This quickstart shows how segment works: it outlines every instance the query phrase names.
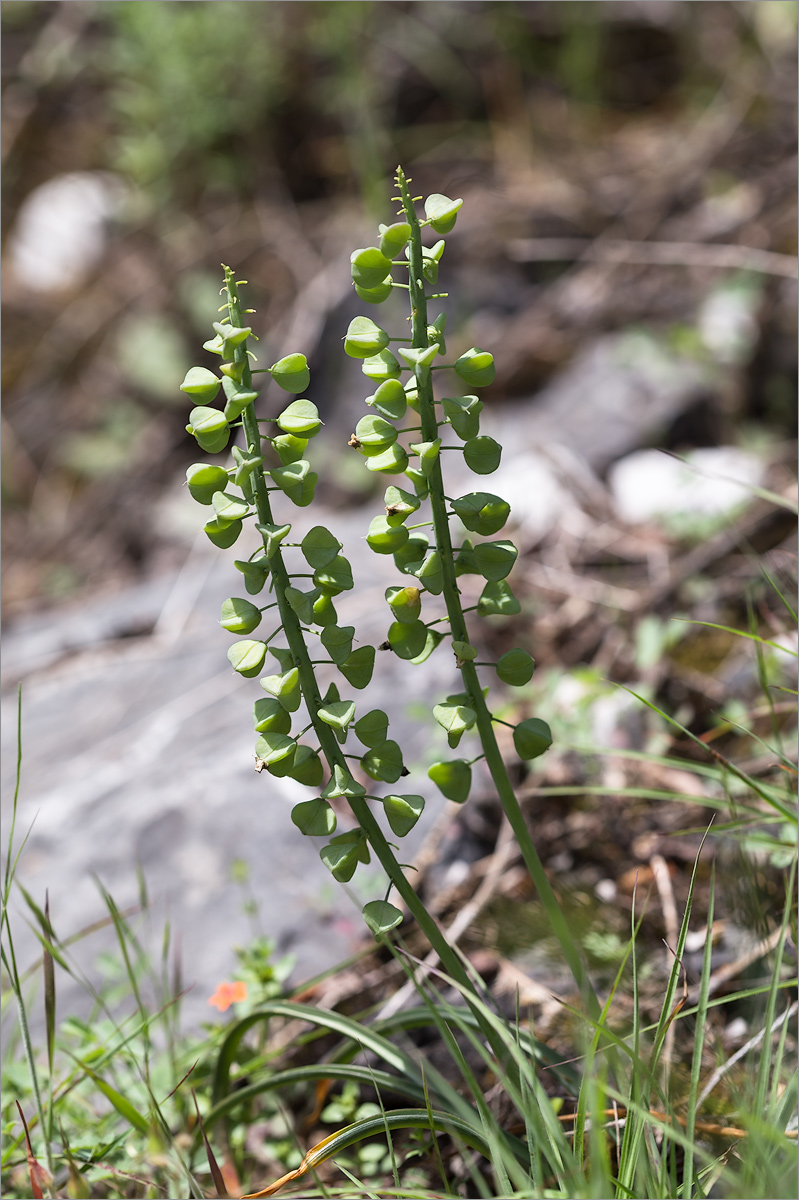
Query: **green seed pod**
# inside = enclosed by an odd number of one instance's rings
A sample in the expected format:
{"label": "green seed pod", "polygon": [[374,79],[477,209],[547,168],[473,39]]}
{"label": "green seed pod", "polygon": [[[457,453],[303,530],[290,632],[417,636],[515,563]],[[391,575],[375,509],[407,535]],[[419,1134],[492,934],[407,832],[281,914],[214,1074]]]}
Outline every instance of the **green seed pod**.
{"label": "green seed pod", "polygon": [[429,542],[428,538],[425,534],[414,533],[400,550],[394,552],[394,562],[398,569],[404,573],[413,573],[414,569],[422,565]]}
{"label": "green seed pod", "polygon": [[[306,389],[311,379],[306,357],[299,353],[292,353],[282,358],[268,369],[275,382],[284,390],[291,393],[298,394]],[[295,432],[293,429],[286,432]]]}
{"label": "green seed pod", "polygon": [[390,274],[392,263],[378,247],[369,247],[354,250],[351,255],[351,273],[353,281],[357,287],[369,290],[377,288]]}
{"label": "green seed pod", "polygon": [[516,648],[503,654],[496,664],[496,671],[499,678],[504,682],[513,686],[522,686],[532,679],[535,667],[534,661],[528,653],[521,649]]}
{"label": "green seed pod", "polygon": [[273,766],[278,763],[284,763],[288,768],[293,760],[297,746],[296,741],[287,735],[275,731],[271,731],[259,736],[256,742],[256,757],[266,766]]}
{"label": "green seed pod", "polygon": [[395,426],[378,414],[368,414],[360,419],[357,424],[354,436],[358,444],[357,449],[366,457],[374,456],[382,453],[396,442],[398,434]]}
{"label": "green seed pod", "polygon": [[343,883],[349,882],[353,875],[359,860],[359,846],[350,844],[336,845],[331,844],[320,850],[320,856],[323,862],[329,869],[336,880]]}
{"label": "green seed pod", "polygon": [[402,548],[409,540],[409,532],[403,525],[395,526],[390,525],[387,518],[379,515],[372,519],[366,539],[369,546],[375,553],[384,554],[393,554]]}
{"label": "green seed pod", "polygon": [[279,545],[291,530],[291,525],[287,524],[280,526],[258,523],[255,527],[264,539],[265,555],[266,560],[270,559]]}
{"label": "green seed pod", "polygon": [[327,802],[321,799],[315,799],[298,804],[292,809],[291,820],[300,830],[304,834],[308,836],[329,836],[335,831],[337,824],[337,819],[333,810]]}
{"label": "green seed pod", "polygon": [[463,542],[454,564],[456,578],[462,575],[469,574],[480,574],[474,559],[474,549],[472,541],[467,538]]}
{"label": "green seed pod", "polygon": [[226,470],[220,466],[204,463],[200,464],[193,464],[187,469],[186,474],[188,489],[193,499],[204,505],[211,505],[215,493],[224,490],[228,483],[229,478]]}
{"label": "green seed pod", "polygon": [[408,517],[418,510],[420,506],[420,501],[418,497],[394,485],[390,485],[386,490],[384,499],[386,510],[386,517],[390,525],[398,525],[404,523]]}
{"label": "green seed pod", "polygon": [[444,582],[443,568],[441,557],[438,551],[434,550],[415,570],[411,571],[423,584],[427,591],[434,595],[439,595],[443,592]]}
{"label": "green seed pod", "polygon": [[302,623],[309,626],[313,621],[313,603],[319,594],[317,590],[306,593],[292,586],[287,586],[284,593],[292,609]]}
{"label": "green seed pod", "polygon": [[277,425],[286,433],[298,437],[308,439],[314,436],[319,430],[322,424],[316,406],[311,402],[305,399],[301,399],[292,402],[277,418]]}
{"label": "green seed pod", "polygon": [[363,796],[366,792],[366,788],[355,780],[347,770],[339,765],[334,765],[332,775],[322,792],[322,797],[328,799],[337,798],[343,796],[350,798],[356,796]]}
{"label": "green seed pod", "polygon": [[241,520],[249,514],[249,506],[241,498],[227,492],[216,491],[211,500],[219,523],[229,523]]}
{"label": "green seed pod", "polygon": [[352,589],[354,585],[351,565],[343,555],[337,555],[334,559],[323,566],[316,569],[313,577],[315,585],[323,589],[330,595],[336,595],[344,591]]}
{"label": "green seed pod", "polygon": [[235,634],[244,635],[252,632],[261,623],[261,611],[247,599],[232,597],[225,600],[222,605],[220,623],[222,627]]}
{"label": "green seed pod", "polygon": [[318,481],[318,474],[310,470],[303,478],[300,484],[292,486],[286,486],[284,490],[287,497],[295,505],[301,507],[307,507],[313,502],[315,493],[315,488]]}
{"label": "green seed pod", "polygon": [[471,785],[472,773],[470,763],[466,760],[452,760],[433,764],[427,774],[446,798],[458,803],[463,803],[468,797]]}
{"label": "green seed pod", "polygon": [[255,701],[254,708],[254,718],[255,730],[259,733],[274,732],[288,734],[291,728],[291,715],[279,702],[275,697],[269,696]]}
{"label": "green seed pod", "polygon": [[191,367],[179,388],[192,397],[210,401],[214,399],[219,391],[220,381],[213,372],[203,367]]}
{"label": "green seed pod", "polygon": [[231,449],[236,468],[234,479],[235,485],[245,490],[245,494],[251,489],[250,477],[255,468],[263,463],[262,456],[244,451],[235,445]]}
{"label": "green seed pod", "polygon": [[493,473],[499,465],[503,448],[492,437],[482,435],[466,441],[463,447],[464,458],[469,468],[475,473],[483,475]]}
{"label": "green seed pod", "polygon": [[410,449],[419,456],[420,464],[420,468],[424,477],[428,480],[432,473],[439,456],[441,445],[441,437],[432,441],[424,442],[410,445]]}
{"label": "green seed pod", "polygon": [[355,630],[353,626],[339,627],[335,625],[330,625],[322,630],[320,637],[321,641],[334,663],[338,664],[345,661],[352,652],[352,642]]}
{"label": "green seed pod", "polygon": [[434,706],[433,713],[436,720],[448,734],[449,743],[451,748],[455,748],[464,733],[473,727],[476,721],[476,714],[473,709],[467,706],[447,703]]}
{"label": "green seed pod", "polygon": [[458,212],[463,204],[463,199],[451,200],[442,194],[432,194],[425,200],[425,215],[434,231],[440,234],[445,234],[451,231],[456,222]]}
{"label": "green seed pod", "polygon": [[355,318],[350,322],[344,342],[345,353],[349,356],[358,359],[366,359],[377,355],[387,347],[390,339],[388,334],[367,317],[360,316]]}
{"label": "green seed pod", "polygon": [[467,642],[461,641],[453,641],[451,646],[456,657],[457,664],[459,667],[465,662],[474,661],[478,652],[476,648]]}
{"label": "green seed pod", "polygon": [[222,384],[226,400],[224,415],[228,423],[237,420],[246,407],[256,399],[259,393],[251,388],[244,387],[232,379],[227,377],[223,379]]}
{"label": "green seed pod", "polygon": [[338,664],[338,669],[351,685],[359,690],[368,686],[373,673],[375,658],[375,649],[371,646],[362,646],[352,652],[343,663]]}
{"label": "green seed pod", "polygon": [[407,405],[418,414],[420,410],[419,407],[418,381],[414,373],[404,384],[404,389]]}
{"label": "green seed pod", "polygon": [[269,694],[275,696],[284,708],[289,712],[294,712],[299,708],[301,697],[301,692],[299,680],[299,672],[295,666],[279,674],[265,677],[260,680],[261,687]]}
{"label": "green seed pod", "polygon": [[317,788],[321,785],[324,773],[322,762],[317,752],[307,745],[299,744],[296,750],[289,774],[291,778],[306,786]]}
{"label": "green seed pod", "polygon": [[416,372],[421,372],[423,379],[427,376],[430,366],[438,354],[440,348],[437,344],[424,348],[402,347],[398,348],[398,352],[408,366]]}
{"label": "green seed pod", "polygon": [[[429,248],[425,247],[422,248],[423,261],[423,276],[428,282],[434,285],[437,281],[439,264],[445,247],[445,243],[442,239]],[[409,249],[406,245],[405,251],[406,257],[409,257]]]}
{"label": "green seed pod", "polygon": [[306,451],[308,443],[308,438],[297,437],[291,434],[282,434],[270,439],[272,445],[278,454],[282,465],[286,466],[302,460]]}
{"label": "green seed pod", "polygon": [[527,761],[537,758],[548,750],[552,743],[552,735],[549,726],[542,720],[535,718],[529,718],[515,727],[513,734],[514,746],[519,757]]}
{"label": "green seed pod", "polygon": [[392,650],[402,659],[410,660],[422,652],[426,642],[427,628],[419,619],[411,622],[397,621],[393,622],[389,628],[387,638]]}
{"label": "green seed pod", "polygon": [[389,226],[379,225],[380,238],[379,249],[389,259],[395,258],[404,249],[411,235],[411,226],[405,222],[398,222]]}
{"label": "green seed pod", "polygon": [[390,783],[394,783],[403,775],[404,767],[400,747],[396,742],[389,739],[379,746],[369,750],[360,760],[361,766],[365,773],[375,780]]}
{"label": "green seed pod", "polygon": [[442,355],[446,353],[446,344],[444,334],[447,319],[446,314],[440,313],[432,324],[427,326],[428,342],[437,344]]}
{"label": "green seed pod", "polygon": [[225,353],[228,354],[237,346],[242,344],[252,332],[251,327],[240,327],[227,323],[213,322],[213,327],[219,337],[223,340],[225,347]]}
{"label": "green seed pod", "polygon": [[481,575],[488,580],[494,582],[504,579],[509,573],[515,562],[518,552],[513,543],[507,540],[480,543],[474,547],[475,562]]}
{"label": "green seed pod", "polygon": [[225,354],[225,342],[219,335],[215,335],[215,337],[203,343],[203,349],[209,352],[222,356]]}
{"label": "green seed pod", "polygon": [[290,489],[296,489],[302,482],[310,470],[310,463],[305,458],[282,466],[273,468],[268,473],[279,488],[288,494]]}
{"label": "green seed pod", "polygon": [[395,356],[386,348],[377,353],[366,357],[362,364],[362,373],[377,384],[381,383],[390,379],[399,379],[401,375],[401,367]]}
{"label": "green seed pod", "polygon": [[385,812],[392,831],[399,837],[404,837],[416,824],[424,808],[424,798],[418,795],[391,795],[384,798],[383,803]]}
{"label": "green seed pod", "polygon": [[269,574],[269,565],[266,558],[259,558],[253,561],[243,560],[234,560],[234,566],[244,575],[245,587],[248,593],[252,595],[259,594],[263,589],[266,580]]}
{"label": "green seed pod", "polygon": [[487,582],[478,600],[477,609],[478,615],[485,617],[499,615],[507,617],[518,614],[521,610],[521,605],[504,579],[496,582]]}
{"label": "green seed pod", "polygon": [[406,477],[413,487],[416,495],[420,501],[426,499],[429,494],[429,487],[427,478],[419,468],[408,466],[404,473]]}
{"label": "green seed pod", "polygon": [[244,640],[236,643],[228,649],[227,656],[230,663],[234,670],[246,678],[252,678],[258,675],[262,667],[266,652],[266,647],[264,643],[259,641]]}
{"label": "green seed pod", "polygon": [[510,507],[507,502],[495,495],[482,492],[472,492],[451,502],[452,510],[466,528],[483,536],[488,536],[499,531],[505,524],[510,513]]}
{"label": "green seed pod", "polygon": [[392,279],[390,275],[375,288],[367,289],[355,284],[355,290],[360,299],[367,303],[374,304],[380,304],[384,302],[391,293],[393,286]]}
{"label": "green seed pod", "polygon": [[231,522],[223,521],[215,518],[206,523],[203,528],[210,541],[219,548],[228,549],[235,543],[242,531],[242,523],[239,519]]}
{"label": "green seed pod", "polygon": [[200,406],[193,409],[190,414],[189,423],[186,427],[186,431],[194,436],[202,448],[208,453],[220,453],[227,445],[230,434],[229,425],[223,414],[217,410],[208,407]]}
{"label": "green seed pod", "polygon": [[407,452],[401,444],[396,442],[380,453],[366,458],[366,466],[370,471],[388,474],[400,474],[406,472],[408,461]]}
{"label": "green seed pod", "polygon": [[313,624],[325,628],[335,626],[337,622],[337,614],[331,597],[329,593],[322,591],[313,604]]}
{"label": "green seed pod", "polygon": [[386,740],[389,721],[387,715],[381,710],[372,710],[359,719],[353,726],[357,738],[368,748],[372,749],[381,746]]}
{"label": "green seed pod", "polygon": [[341,730],[346,730],[353,721],[356,709],[355,702],[343,700],[336,700],[321,705],[317,711],[320,719],[329,726]]}
{"label": "green seed pod", "polygon": [[477,347],[473,347],[458,358],[454,366],[455,373],[469,386],[480,387],[490,385],[495,379],[495,369],[493,355]]}
{"label": "green seed pod", "polygon": [[417,587],[410,586],[402,588],[393,586],[385,590],[385,597],[394,615],[396,621],[411,624],[417,622],[421,611],[421,594]]}
{"label": "green seed pod", "polygon": [[393,929],[402,923],[403,917],[402,912],[389,902],[379,900],[369,902],[362,908],[362,915],[366,924],[376,939],[383,937]]}
{"label": "green seed pod", "polygon": [[428,626],[425,644],[421,652],[409,660],[414,665],[419,665],[427,660],[444,638],[443,634],[438,632],[432,628]]}
{"label": "green seed pod", "polygon": [[400,420],[404,417],[407,407],[406,393],[401,382],[397,379],[392,378],[384,381],[377,389],[374,395],[366,398],[365,403],[375,408],[378,413],[389,420]]}
{"label": "green seed pod", "polygon": [[479,416],[483,408],[483,403],[477,396],[445,397],[442,402],[444,415],[458,437],[465,441],[475,438],[479,432]]}
{"label": "green seed pod", "polygon": [[341,543],[327,528],[318,525],[309,530],[301,542],[301,550],[308,564],[315,569],[325,567],[336,559],[342,547]]}
{"label": "green seed pod", "polygon": [[247,364],[245,358],[238,361],[232,361],[221,364],[220,370],[223,375],[239,386],[242,382]]}
{"label": "green seed pod", "polygon": [[292,651],[286,647],[286,648],[270,645],[269,649],[271,654],[278,662],[283,673],[290,671],[295,665],[294,657]]}

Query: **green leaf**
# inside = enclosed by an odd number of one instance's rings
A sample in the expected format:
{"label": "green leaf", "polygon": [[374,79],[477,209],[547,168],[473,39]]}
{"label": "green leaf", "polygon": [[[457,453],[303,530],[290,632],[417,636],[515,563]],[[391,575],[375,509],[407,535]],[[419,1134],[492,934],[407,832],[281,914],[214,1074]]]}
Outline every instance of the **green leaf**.
{"label": "green leaf", "polygon": [[496,615],[507,616],[517,615],[521,610],[521,605],[505,580],[494,582],[488,582],[484,588],[478,600],[477,609],[478,614],[483,617]]}
{"label": "green leaf", "polygon": [[[282,358],[269,369],[273,379],[283,390],[296,394],[305,390],[310,380],[310,372],[305,355],[298,353],[292,353]],[[286,430],[291,433],[295,430]]]}
{"label": "green leaf", "polygon": [[79,1062],[82,1069],[89,1075],[100,1091],[125,1120],[145,1138],[150,1136],[150,1125],[147,1119],[120,1093],[105,1081],[85,1062],[76,1058],[75,1061]]}
{"label": "green leaf", "polygon": [[402,549],[409,539],[409,533],[405,525],[390,525],[387,516],[378,515],[371,520],[366,539],[369,546],[377,554],[393,554]]}
{"label": "green leaf", "polygon": [[467,440],[463,447],[464,459],[471,470],[475,473],[483,475],[492,473],[498,468],[501,458],[502,448],[492,437],[481,435]]}
{"label": "green leaf", "polygon": [[507,540],[480,543],[474,547],[474,558],[480,574],[489,581],[496,582],[505,578],[509,573],[515,562],[518,552],[513,543]]}
{"label": "green leaf", "polygon": [[365,922],[376,938],[384,935],[401,923],[403,918],[402,912],[389,902],[381,900],[369,902],[365,905],[362,911]]}
{"label": "green leaf", "polygon": [[461,759],[434,763],[428,771],[429,778],[433,781],[446,798],[458,803],[463,803],[468,797],[471,785],[472,773],[470,763],[466,760]]}
{"label": "green leaf", "polygon": [[179,388],[191,396],[212,401],[218,393],[221,382],[213,372],[203,366],[190,368]]}
{"label": "green leaf", "polygon": [[399,474],[405,472],[408,464],[408,453],[400,443],[396,442],[380,453],[366,457],[367,470],[388,474]]}
{"label": "green leaf", "polygon": [[299,707],[301,699],[301,693],[298,668],[294,667],[277,675],[272,675],[262,678],[260,682],[263,689],[270,694],[276,697],[283,707],[290,712],[296,711]]}
{"label": "green leaf", "polygon": [[375,382],[381,383],[390,379],[399,379],[401,374],[401,367],[395,356],[388,349],[383,349],[377,354],[371,355],[364,360],[361,368],[364,375]]}
{"label": "green leaf", "polygon": [[344,350],[348,356],[358,359],[366,359],[377,355],[389,345],[389,335],[368,317],[359,316],[350,321],[344,342]]}
{"label": "green leaf", "polygon": [[337,764],[333,768],[333,772],[330,779],[322,792],[322,797],[328,799],[343,796],[350,798],[365,795],[366,790],[364,786],[356,782],[350,773],[344,768]]}
{"label": "green leaf", "polygon": [[279,545],[291,530],[291,524],[285,524],[281,526],[269,524],[256,524],[256,528],[263,538],[265,550],[265,559],[268,561],[272,557]]}
{"label": "green leaf", "polygon": [[368,247],[354,250],[350,257],[352,279],[356,286],[369,290],[377,288],[390,274],[392,264],[390,259],[377,247]]}
{"label": "green leaf", "polygon": [[422,652],[426,644],[427,628],[420,620],[408,622],[398,620],[392,623],[388,632],[387,638],[392,649],[401,659],[410,660]]}
{"label": "green leaf", "polygon": [[469,386],[481,387],[491,384],[495,378],[495,369],[493,355],[474,346],[459,358],[454,365],[455,373]]}
{"label": "green leaf", "polygon": [[215,518],[205,523],[203,529],[206,534],[213,544],[220,548],[226,549],[233,545],[241,533],[242,529],[242,521],[229,522]]}
{"label": "green leaf", "polygon": [[263,557],[252,561],[244,560],[234,560],[234,565],[244,576],[246,590],[250,594],[257,594],[261,592],[269,573],[269,565],[267,559]]}
{"label": "green leaf", "polygon": [[227,656],[232,668],[246,678],[252,678],[258,675],[262,667],[266,652],[266,646],[262,641],[245,640],[236,643],[228,649]]}
{"label": "green leaf", "polygon": [[287,434],[306,439],[312,438],[319,430],[322,424],[315,404],[306,399],[295,400],[283,410],[277,419],[278,426]]}
{"label": "green leaf", "polygon": [[375,408],[380,415],[392,421],[403,419],[407,409],[407,403],[405,391],[401,382],[395,378],[390,378],[381,383],[374,394],[366,398],[365,403]]}
{"label": "green leaf", "polygon": [[345,627],[339,627],[335,624],[323,629],[320,637],[321,641],[334,663],[340,663],[346,661],[352,651],[352,642],[355,630],[353,626]]}
{"label": "green leaf", "polygon": [[225,522],[229,524],[234,521],[243,519],[250,512],[249,505],[239,497],[223,491],[216,491],[212,498],[212,503],[217,519],[220,523]]}
{"label": "green leaf", "polygon": [[220,466],[209,464],[193,464],[187,468],[186,474],[188,489],[193,499],[204,505],[210,505],[216,492],[223,491],[229,482],[229,478],[226,470]]}
{"label": "green leaf", "polygon": [[423,797],[418,795],[391,795],[384,798],[383,803],[387,818],[392,831],[399,837],[404,837],[416,824],[424,808],[425,803]]}
{"label": "green leaf", "polygon": [[510,507],[508,503],[495,495],[483,492],[472,492],[451,502],[452,510],[466,528],[483,536],[488,536],[499,531],[505,524],[510,513]]}
{"label": "green leaf", "polygon": [[321,705],[318,710],[318,715],[321,720],[330,726],[337,729],[347,729],[354,717],[356,706],[354,702],[341,700],[337,700]]}
{"label": "green leaf", "polygon": [[499,678],[504,682],[513,686],[522,686],[532,679],[535,667],[534,660],[527,652],[519,648],[515,648],[503,654],[496,664],[496,671]]}
{"label": "green leaf", "polygon": [[513,732],[513,740],[516,751],[520,758],[528,761],[537,758],[548,750],[552,743],[552,736],[550,728],[544,721],[537,718],[529,718],[516,726]]}
{"label": "green leaf", "polygon": [[411,586],[402,588],[395,585],[385,590],[385,597],[397,621],[411,624],[417,622],[421,612],[421,595],[418,588]]}
{"label": "green leaf", "polygon": [[225,600],[222,605],[220,623],[228,631],[235,634],[250,634],[261,622],[261,610],[244,598],[231,597]]}
{"label": "green leaf", "polygon": [[411,515],[420,508],[420,501],[417,496],[391,484],[386,490],[384,498],[386,509],[386,517],[390,525],[397,525],[403,523]]}
{"label": "green leaf", "polygon": [[308,531],[301,543],[302,552],[306,560],[313,569],[321,568],[326,566],[334,561],[342,547],[340,541],[325,527],[318,525]]}
{"label": "green leaf", "polygon": [[360,445],[356,448],[367,458],[381,453],[394,444],[398,435],[395,426],[377,414],[368,414],[359,420],[356,426],[354,437]]}
{"label": "green leaf", "polygon": [[317,788],[321,785],[324,773],[322,762],[317,752],[307,745],[299,744],[297,748],[291,767],[288,773],[291,778],[302,784],[310,787]]}
{"label": "green leaf", "polygon": [[254,704],[254,723],[256,732],[260,733],[273,732],[288,734],[291,728],[291,715],[280,703],[276,697],[270,696],[256,700]]}
{"label": "green leaf", "polygon": [[453,228],[456,222],[458,212],[463,204],[463,199],[451,200],[445,195],[434,193],[427,197],[425,201],[425,215],[434,231],[440,234],[446,234]]}
{"label": "green leaf", "polygon": [[370,749],[360,760],[362,768],[372,779],[389,783],[396,782],[404,772],[404,768],[400,746],[394,741],[389,739],[378,746]]}
{"label": "green leaf", "polygon": [[256,743],[256,754],[258,759],[266,765],[270,765],[287,760],[293,760],[297,746],[296,741],[289,736],[273,729],[259,736]]}
{"label": "green leaf", "polygon": [[325,801],[321,799],[315,799],[295,805],[291,813],[291,820],[300,830],[304,834],[308,836],[330,836],[336,829],[337,819],[332,807]]}
{"label": "green leaf", "polygon": [[479,432],[479,416],[483,408],[483,403],[475,396],[463,396],[442,399],[442,404],[444,415],[461,441],[475,438]]}
{"label": "green leaf", "polygon": [[394,258],[403,250],[411,235],[411,226],[406,222],[398,222],[388,226],[380,225],[379,230],[381,236],[379,246],[381,252],[389,258]]}
{"label": "green leaf", "polygon": [[389,721],[387,715],[381,710],[373,710],[367,713],[354,724],[353,729],[359,740],[368,748],[372,749],[381,746],[386,740]]}
{"label": "green leaf", "polygon": [[338,665],[338,669],[351,685],[359,690],[365,688],[371,680],[374,667],[375,655],[375,649],[371,646],[362,646],[352,652],[346,660]]}
{"label": "green leaf", "polygon": [[411,571],[424,585],[427,591],[434,595],[441,595],[444,585],[444,577],[441,557],[438,551],[434,550],[424,561]]}
{"label": "green leaf", "polygon": [[315,570],[313,578],[315,585],[334,595],[353,588],[352,568],[349,562],[344,556],[336,555],[328,564]]}

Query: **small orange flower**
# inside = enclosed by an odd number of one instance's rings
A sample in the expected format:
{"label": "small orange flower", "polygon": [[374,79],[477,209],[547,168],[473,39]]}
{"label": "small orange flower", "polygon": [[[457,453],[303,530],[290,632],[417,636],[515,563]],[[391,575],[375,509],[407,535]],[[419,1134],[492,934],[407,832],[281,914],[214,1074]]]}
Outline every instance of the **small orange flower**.
{"label": "small orange flower", "polygon": [[238,981],[231,983],[226,981],[219,984],[215,992],[208,1000],[209,1005],[217,1007],[220,1012],[225,1012],[232,1004],[244,1001],[247,997],[247,987],[244,982]]}

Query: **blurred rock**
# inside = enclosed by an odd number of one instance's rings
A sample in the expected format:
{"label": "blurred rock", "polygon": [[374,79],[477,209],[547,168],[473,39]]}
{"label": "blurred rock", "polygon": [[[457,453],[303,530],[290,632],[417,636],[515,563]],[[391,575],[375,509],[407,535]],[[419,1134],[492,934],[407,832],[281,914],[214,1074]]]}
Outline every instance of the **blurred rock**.
{"label": "blurred rock", "polygon": [[642,450],[629,455],[611,467],[608,482],[619,516],[625,521],[632,524],[678,515],[706,517],[723,515],[748,502],[752,496],[752,489],[761,485],[765,472],[764,464],[755,456],[732,446],[723,446],[689,451],[683,461],[657,450]]}

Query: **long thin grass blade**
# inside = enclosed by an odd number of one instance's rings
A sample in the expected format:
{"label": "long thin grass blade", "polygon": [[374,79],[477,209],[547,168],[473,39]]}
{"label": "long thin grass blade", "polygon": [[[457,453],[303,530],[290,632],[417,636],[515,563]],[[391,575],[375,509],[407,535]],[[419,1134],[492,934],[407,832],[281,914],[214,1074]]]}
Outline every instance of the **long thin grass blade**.
{"label": "long thin grass blade", "polygon": [[20,1104],[16,1100],[16,1105],[24,1130],[27,1160],[31,1185],[33,1200],[43,1200],[43,1189],[49,1189],[52,1180],[49,1174],[38,1161],[33,1152],[27,1122]]}
{"label": "long thin grass blade", "polygon": [[227,1198],[229,1197],[224,1178],[221,1170],[214,1155],[206,1134],[194,1089],[192,1089],[192,1097],[194,1102],[198,1124],[202,1136],[211,1174],[218,1197]]}

